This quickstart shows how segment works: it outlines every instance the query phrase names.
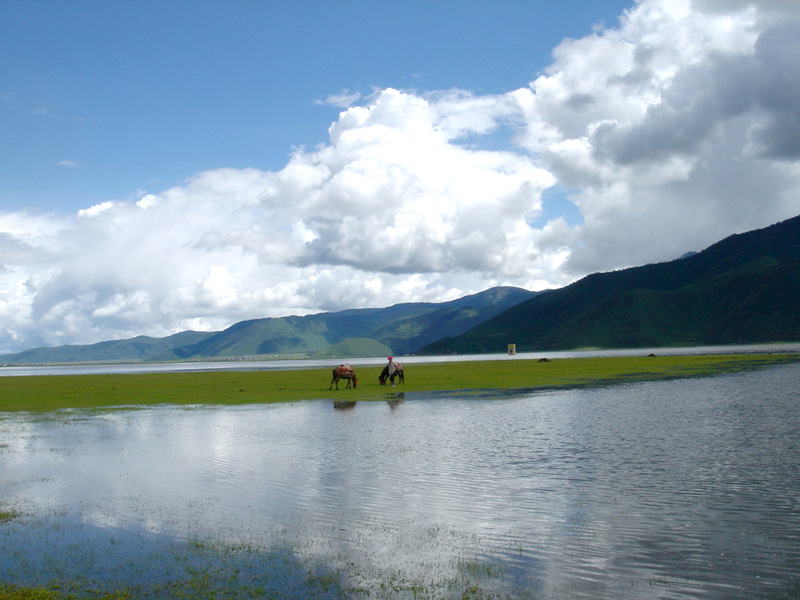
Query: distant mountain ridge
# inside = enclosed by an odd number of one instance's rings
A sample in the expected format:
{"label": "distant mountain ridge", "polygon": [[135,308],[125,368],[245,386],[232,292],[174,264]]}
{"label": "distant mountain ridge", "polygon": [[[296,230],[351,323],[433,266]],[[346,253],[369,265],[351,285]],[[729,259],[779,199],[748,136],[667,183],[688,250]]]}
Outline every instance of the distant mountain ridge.
{"label": "distant mountain ridge", "polygon": [[164,338],[155,338],[147,336],[140,336],[123,340],[106,341],[88,345],[67,345],[55,347],[40,347],[13,354],[0,355],[0,364],[27,364],[72,363],[131,362],[146,361],[153,356],[165,353],[176,347],[193,344],[214,334],[209,332],[184,331]]}
{"label": "distant mountain ridge", "polygon": [[673,261],[590,275],[566,287],[546,292],[515,306],[464,334],[439,340],[424,347],[420,353],[472,353],[503,352],[509,343],[515,343],[518,351],[562,350],[581,348],[624,348],[719,344],[783,342],[800,340],[800,216],[761,229],[731,236],[698,253],[689,253]]}
{"label": "distant mountain ridge", "polygon": [[88,345],[74,345],[33,349],[14,354],[0,355],[0,363],[15,364],[72,363],[79,362],[162,362],[184,360],[228,359],[274,355],[290,355],[300,357],[343,357],[374,356],[390,352],[400,355],[413,353],[423,346],[445,336],[459,335],[516,304],[535,296],[536,292],[513,287],[496,287],[485,291],[443,303],[402,303],[385,308],[356,309],[302,316],[256,319],[239,322],[220,332],[183,332],[164,338],[141,336],[125,340],[109,341]]}

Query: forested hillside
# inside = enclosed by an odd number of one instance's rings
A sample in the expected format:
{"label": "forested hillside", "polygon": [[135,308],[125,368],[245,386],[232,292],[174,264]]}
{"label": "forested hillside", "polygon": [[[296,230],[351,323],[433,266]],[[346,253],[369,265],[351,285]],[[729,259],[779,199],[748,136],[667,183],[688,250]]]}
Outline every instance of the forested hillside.
{"label": "forested hillside", "polygon": [[508,343],[515,343],[518,351],[594,348],[611,348],[800,341],[800,216],[763,229],[731,236],[698,253],[674,261],[590,275],[567,287],[547,292],[521,303],[463,335],[440,340],[423,348],[422,353],[476,353],[505,351]]}

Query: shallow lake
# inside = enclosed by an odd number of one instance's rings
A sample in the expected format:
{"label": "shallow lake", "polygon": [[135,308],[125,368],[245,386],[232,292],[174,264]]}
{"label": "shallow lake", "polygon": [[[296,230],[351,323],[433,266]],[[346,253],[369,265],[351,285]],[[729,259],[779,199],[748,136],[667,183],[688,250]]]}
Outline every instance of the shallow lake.
{"label": "shallow lake", "polygon": [[[116,374],[193,372],[200,371],[241,371],[316,368],[331,368],[345,361],[355,366],[364,365],[374,366],[386,364],[386,358],[382,357],[354,358],[341,357],[334,359],[245,360],[157,363],[116,363],[92,364],[29,365],[19,366],[0,364],[0,376]],[[663,348],[649,348],[544,352],[521,352],[514,355],[496,354],[413,356],[396,357],[404,364],[434,363],[472,361],[520,360],[536,360],[542,358],[575,358],[625,356],[646,356],[651,353],[662,355],[785,353],[800,353],[800,343],[775,343],[773,344],[709,346]]]}
{"label": "shallow lake", "polygon": [[747,373],[569,391],[462,396],[400,393],[381,401],[351,403],[324,401],[238,407],[169,407],[108,411],[66,411],[44,415],[0,413],[0,509],[20,514],[0,524],[0,580],[22,585],[74,580],[101,589],[123,585],[142,596],[167,597],[191,583],[210,594],[238,588],[272,597],[367,598],[776,598],[800,596],[800,365],[787,365]]}

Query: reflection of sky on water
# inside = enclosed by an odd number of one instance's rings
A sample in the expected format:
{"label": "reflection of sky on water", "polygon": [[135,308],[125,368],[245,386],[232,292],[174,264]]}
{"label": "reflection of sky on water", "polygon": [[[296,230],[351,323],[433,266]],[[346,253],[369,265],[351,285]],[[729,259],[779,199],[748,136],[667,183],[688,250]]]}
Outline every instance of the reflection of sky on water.
{"label": "reflection of sky on water", "polygon": [[[27,513],[73,520],[88,530],[154,536],[160,539],[209,539],[260,545],[290,544],[297,556],[324,560],[365,573],[405,572],[422,578],[451,577],[470,559],[504,565],[503,577],[524,589],[567,590],[569,597],[720,597],[785,589],[800,560],[800,476],[797,455],[800,409],[794,395],[800,383],[800,364],[743,374],[501,398],[454,398],[407,394],[403,403],[363,402],[337,410],[326,401],[243,407],[146,408],[141,410],[0,416],[0,506],[11,505]],[[6,530],[5,543],[22,544]]]}

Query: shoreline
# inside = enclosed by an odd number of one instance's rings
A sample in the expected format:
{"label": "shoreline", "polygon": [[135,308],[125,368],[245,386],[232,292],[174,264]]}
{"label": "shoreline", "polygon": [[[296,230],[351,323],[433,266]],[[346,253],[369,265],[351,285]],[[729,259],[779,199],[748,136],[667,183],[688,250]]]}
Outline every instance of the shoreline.
{"label": "shoreline", "polygon": [[[0,365],[0,377],[48,375],[130,374],[191,372],[331,368],[345,361],[357,367],[385,365],[385,357],[365,357],[293,358],[276,355],[268,357],[211,358],[207,359],[166,362],[113,361],[33,364],[22,365],[6,364]],[[800,353],[800,342],[771,342],[770,343],[703,346],[650,347],[609,349],[597,348],[580,348],[569,350],[519,352],[514,354],[496,353],[437,355],[406,355],[395,357],[405,364],[411,365],[431,363],[462,362],[478,362],[504,360],[516,360],[606,357],[630,357],[656,354],[660,356],[740,354]]]}
{"label": "shoreline", "polygon": [[189,371],[126,374],[34,375],[0,378],[0,412],[47,412],[69,409],[118,409],[164,405],[239,405],[326,399],[335,400],[384,400],[393,392],[450,392],[506,390],[535,391],[603,386],[631,382],[705,376],[744,371],[776,365],[800,362],[800,353],[762,353],[582,357],[578,358],[531,359],[516,357],[509,361],[498,356],[495,360],[406,363],[406,383],[391,387],[378,385],[378,376],[384,364],[355,365],[360,384],[357,389],[346,389],[342,381],[339,390],[330,390],[331,367],[315,367],[292,369]]}

